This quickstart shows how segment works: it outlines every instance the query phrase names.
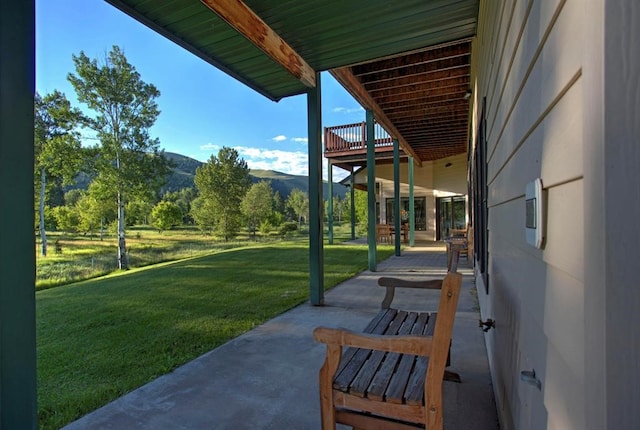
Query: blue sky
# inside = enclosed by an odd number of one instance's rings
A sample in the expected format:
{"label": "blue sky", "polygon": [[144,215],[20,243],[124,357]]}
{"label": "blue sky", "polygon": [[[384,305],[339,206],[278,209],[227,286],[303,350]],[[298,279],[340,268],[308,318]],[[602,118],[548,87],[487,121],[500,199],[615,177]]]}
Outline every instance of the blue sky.
{"label": "blue sky", "polygon": [[[103,58],[113,45],[119,45],[145,82],[154,84],[161,92],[158,102],[161,113],[150,133],[159,139],[161,147],[166,151],[179,153],[205,162],[223,146],[236,148],[252,169],[269,169],[291,174],[306,175],[308,171],[307,158],[307,137],[306,96],[297,96],[284,99],[276,104],[139,23],[102,0],[36,0],[36,89],[42,95],[58,90],[64,92],[74,105],[82,108],[67,78],[68,73],[75,72],[71,56],[82,51],[91,58]],[[327,73],[322,73],[323,127],[364,121],[364,109]],[[347,172],[334,168],[334,179],[344,177]]]}

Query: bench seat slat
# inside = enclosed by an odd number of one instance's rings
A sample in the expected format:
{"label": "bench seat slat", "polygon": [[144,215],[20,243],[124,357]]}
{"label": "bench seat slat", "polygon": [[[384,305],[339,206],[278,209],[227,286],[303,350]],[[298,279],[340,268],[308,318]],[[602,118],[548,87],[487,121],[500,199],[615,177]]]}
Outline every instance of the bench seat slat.
{"label": "bench seat slat", "polygon": [[[374,375],[378,372],[379,367],[387,353],[380,351],[374,351],[363,364],[360,370],[349,388],[349,392],[360,397],[365,397],[368,392],[368,388]],[[395,317],[384,331],[384,335],[393,335],[402,334],[401,330],[408,315],[407,311],[397,311]]]}
{"label": "bench seat slat", "polygon": [[[407,404],[414,405],[422,405],[424,397],[424,383],[429,359],[426,357],[417,357],[414,369],[404,394],[404,398]],[[425,335],[432,336],[435,329],[435,323],[437,318],[437,314],[434,314],[429,320],[424,332]]]}
{"label": "bench seat slat", "polygon": [[[356,348],[348,348],[343,357],[339,368],[336,374],[333,385],[335,389],[346,392],[354,379],[364,364],[370,356],[372,352],[371,350]],[[366,329],[365,333],[376,334],[384,334],[390,323],[394,320],[397,310],[393,309],[381,310],[375,318],[376,322],[368,325]]]}
{"label": "bench seat slat", "polygon": [[[368,390],[368,398],[379,401],[383,401],[385,392],[392,377],[397,368],[397,364],[402,354],[389,352],[385,355],[384,362],[375,375],[370,384]],[[422,334],[420,333],[415,333],[416,322],[418,319],[418,314],[415,312],[410,312],[405,319],[403,324],[398,334],[402,335],[411,334]]]}
{"label": "bench seat slat", "polygon": [[[408,382],[415,371],[415,366],[416,356],[407,354],[403,354],[400,359],[398,370],[389,383],[385,396],[387,402],[399,404],[405,403],[404,395]],[[435,319],[430,313],[420,313],[416,323],[413,328],[413,334],[420,334],[424,335],[430,322]],[[426,375],[423,372],[422,377]]]}

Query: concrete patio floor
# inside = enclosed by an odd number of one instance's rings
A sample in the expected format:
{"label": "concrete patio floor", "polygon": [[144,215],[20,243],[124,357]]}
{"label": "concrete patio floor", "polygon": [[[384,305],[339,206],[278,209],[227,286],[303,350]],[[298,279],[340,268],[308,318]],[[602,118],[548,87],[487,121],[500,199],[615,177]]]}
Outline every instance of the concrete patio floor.
{"label": "concrete patio floor", "polygon": [[[447,259],[442,244],[426,244],[404,250],[402,256],[390,258],[379,264],[376,272],[366,271],[328,291],[325,296],[325,306],[318,307],[302,304],[202,356],[66,426],[67,430],[96,429],[320,429],[320,419],[318,387],[318,371],[324,359],[325,347],[313,341],[312,332],[316,326],[343,327],[360,331],[378,311],[385,291],[376,285],[379,276],[400,276],[407,279],[443,278]],[[499,427],[482,331],[478,326],[479,317],[471,268],[462,257],[457,270],[465,275],[455,321],[450,369],[460,374],[463,383],[444,382],[444,428],[449,429],[495,430]],[[437,307],[438,291],[398,291],[392,306],[404,309],[433,310]]]}

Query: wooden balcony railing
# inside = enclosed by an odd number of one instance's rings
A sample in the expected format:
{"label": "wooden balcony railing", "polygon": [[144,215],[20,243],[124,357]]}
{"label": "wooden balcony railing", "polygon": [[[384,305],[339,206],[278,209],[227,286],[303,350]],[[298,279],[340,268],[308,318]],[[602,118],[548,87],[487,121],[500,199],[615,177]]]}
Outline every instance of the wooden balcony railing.
{"label": "wooden balcony railing", "polygon": [[[329,127],[325,127],[324,133],[325,151],[325,156],[329,158],[341,154],[366,153],[366,122]],[[393,150],[393,140],[380,124],[374,123],[374,143],[376,152]]]}

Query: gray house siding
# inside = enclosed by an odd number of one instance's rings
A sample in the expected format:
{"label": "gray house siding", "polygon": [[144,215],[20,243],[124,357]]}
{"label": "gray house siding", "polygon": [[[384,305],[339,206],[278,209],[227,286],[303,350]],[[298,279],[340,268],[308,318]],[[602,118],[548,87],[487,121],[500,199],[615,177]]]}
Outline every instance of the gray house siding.
{"label": "gray house siding", "polygon": [[[639,281],[630,257],[636,255],[640,236],[640,181],[637,172],[640,158],[640,4],[631,0],[504,1],[481,1],[479,31],[473,47],[474,121],[472,140],[476,142],[483,98],[486,98],[486,119],[488,210],[488,286],[479,272],[476,277],[483,318],[495,318],[498,327],[485,335],[502,429],[571,429],[640,428],[640,352]],[[546,242],[541,250],[526,243],[524,229],[525,185],[539,176],[542,180],[546,199]],[[534,370],[542,383],[541,390],[520,380],[521,371]]]}
{"label": "gray house siding", "polygon": [[[582,97],[583,4],[576,0],[562,1],[519,1],[485,2],[481,4],[479,33],[474,45],[474,93],[477,107],[486,98],[487,182],[488,190],[488,290],[479,288],[483,318],[495,318],[498,327],[486,334],[496,394],[503,428],[523,428],[547,429],[585,428],[585,389],[586,381],[584,355],[584,222],[582,140]],[[542,180],[547,201],[546,241],[543,249],[537,249],[526,242],[524,224],[526,184],[539,176]],[[542,383],[542,390],[521,381],[520,373],[533,370]],[[482,112],[476,108],[476,124]]]}

